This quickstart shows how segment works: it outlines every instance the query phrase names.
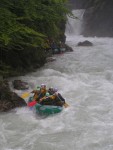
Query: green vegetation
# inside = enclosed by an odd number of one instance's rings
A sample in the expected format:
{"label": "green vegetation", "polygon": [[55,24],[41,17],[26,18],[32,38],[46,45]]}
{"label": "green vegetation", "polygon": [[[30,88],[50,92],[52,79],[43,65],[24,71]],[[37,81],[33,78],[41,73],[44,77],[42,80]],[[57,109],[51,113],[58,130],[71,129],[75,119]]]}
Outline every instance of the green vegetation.
{"label": "green vegetation", "polygon": [[58,41],[63,34],[64,34],[62,30],[61,29],[61,24],[66,21],[66,16],[69,12],[69,11],[66,7],[66,0],[17,0],[19,1],[13,0],[2,0],[0,4],[0,58],[0,74],[4,76],[10,76],[18,74],[20,72],[24,72],[29,71],[32,67],[33,66],[37,67],[37,63],[40,66],[44,64],[46,56],[45,50],[45,41],[50,38]]}

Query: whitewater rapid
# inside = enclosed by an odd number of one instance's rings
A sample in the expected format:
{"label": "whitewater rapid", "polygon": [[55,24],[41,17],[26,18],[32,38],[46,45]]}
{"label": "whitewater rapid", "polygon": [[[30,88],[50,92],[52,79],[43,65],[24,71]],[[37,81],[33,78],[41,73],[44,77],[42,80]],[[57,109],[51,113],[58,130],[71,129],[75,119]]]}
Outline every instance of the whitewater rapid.
{"label": "whitewater rapid", "polygon": [[[22,76],[16,78],[12,78],[11,81],[15,79],[20,79],[29,83],[30,89],[24,92],[29,92],[42,83],[46,83],[47,87],[53,86],[58,88],[60,92],[66,100],[70,107],[64,109],[61,113],[45,118],[41,118],[33,113],[33,111],[28,109],[27,107],[23,108],[18,108],[13,111],[6,113],[0,114],[0,150],[66,150],[113,150],[113,38],[96,38],[98,37],[90,38],[86,38],[81,35],[67,35],[66,43],[73,48],[74,52],[70,52],[60,55],[54,55],[56,61],[46,63],[43,67],[39,69],[35,72]],[[93,43],[93,47],[78,47],[77,43],[84,40],[88,40]],[[22,91],[15,90],[15,92],[21,95]]]}

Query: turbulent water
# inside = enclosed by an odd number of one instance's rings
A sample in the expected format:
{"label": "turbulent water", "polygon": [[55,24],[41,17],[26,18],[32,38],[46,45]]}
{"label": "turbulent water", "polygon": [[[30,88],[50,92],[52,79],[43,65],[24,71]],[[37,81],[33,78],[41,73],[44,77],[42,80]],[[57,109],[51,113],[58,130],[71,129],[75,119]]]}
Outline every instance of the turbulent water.
{"label": "turbulent water", "polygon": [[[47,87],[54,86],[58,88],[60,92],[66,100],[70,107],[64,109],[61,113],[45,118],[41,118],[33,113],[33,111],[27,108],[19,108],[9,113],[0,114],[0,150],[66,150],[113,150],[113,38],[85,38],[81,35],[74,35],[70,33],[66,29],[67,40],[67,44],[73,48],[74,52],[67,53],[60,55],[55,55],[56,61],[45,64],[45,66],[33,73],[28,74],[25,76],[18,77],[18,78],[28,82],[30,86],[29,92],[37,86],[43,83],[47,84]],[[93,43],[93,47],[77,47],[77,43],[84,40],[88,40]],[[23,92],[15,90],[19,95]]]}

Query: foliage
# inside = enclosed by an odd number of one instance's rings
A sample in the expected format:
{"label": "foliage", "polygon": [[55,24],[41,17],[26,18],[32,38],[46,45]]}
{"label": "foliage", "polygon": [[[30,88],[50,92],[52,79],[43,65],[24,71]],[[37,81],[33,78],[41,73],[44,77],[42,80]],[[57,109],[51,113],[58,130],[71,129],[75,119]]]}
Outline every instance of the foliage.
{"label": "foliage", "polygon": [[[45,40],[49,37],[53,39],[58,39],[61,34],[62,30],[61,32],[60,26],[61,22],[66,20],[66,16],[69,12],[65,5],[67,1],[65,0],[17,0],[19,1],[13,0],[2,0],[0,6],[0,21],[1,19],[0,28],[0,54],[1,63],[3,63],[7,65],[13,67],[14,65],[15,67],[14,62],[10,61],[11,59],[15,59],[12,54],[17,58],[19,63],[15,66],[17,66],[21,67],[24,58],[21,57],[29,57],[29,54],[33,53],[35,51],[36,56],[33,57],[39,56],[39,57],[34,59],[38,61],[40,60],[41,62],[40,55],[40,50],[42,53],[44,59],[45,55],[43,51],[45,43]],[[31,63],[33,58],[32,58],[30,58]]]}

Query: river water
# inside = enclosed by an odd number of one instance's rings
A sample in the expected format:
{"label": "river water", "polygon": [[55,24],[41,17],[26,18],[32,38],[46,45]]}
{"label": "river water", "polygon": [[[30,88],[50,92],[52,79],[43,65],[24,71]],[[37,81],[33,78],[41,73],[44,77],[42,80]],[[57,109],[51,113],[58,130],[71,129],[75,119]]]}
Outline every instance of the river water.
{"label": "river water", "polygon": [[[47,84],[47,87],[54,86],[58,88],[60,92],[66,100],[70,107],[66,108],[59,114],[44,118],[35,115],[31,109],[30,111],[27,107],[23,108],[19,108],[14,110],[9,113],[0,114],[0,150],[66,150],[113,150],[113,38],[96,38],[98,37],[90,38],[92,37],[86,38],[81,35],[75,34],[74,35],[67,30],[66,31],[67,39],[66,43],[73,48],[74,51],[60,55],[55,55],[56,61],[45,64],[45,66],[35,72],[16,78],[11,79],[21,79],[28,82],[30,86],[29,90],[24,92],[29,92],[37,86],[43,83]],[[77,47],[77,43],[84,40],[88,40],[93,43],[93,47]],[[23,92],[15,90],[19,95]]]}

